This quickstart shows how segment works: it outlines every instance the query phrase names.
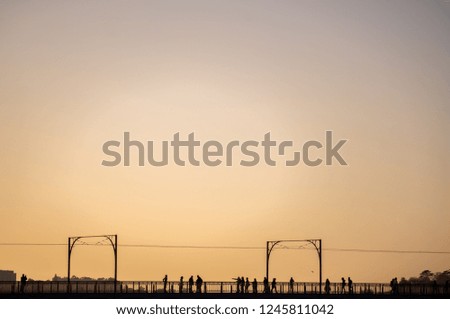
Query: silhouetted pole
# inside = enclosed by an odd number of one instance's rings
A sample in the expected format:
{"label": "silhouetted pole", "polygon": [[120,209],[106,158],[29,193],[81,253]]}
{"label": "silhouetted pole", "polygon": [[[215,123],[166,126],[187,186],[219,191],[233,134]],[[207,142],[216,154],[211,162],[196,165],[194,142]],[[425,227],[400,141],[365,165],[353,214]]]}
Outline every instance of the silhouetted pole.
{"label": "silhouetted pole", "polygon": [[114,254],[115,260],[115,264],[114,281],[114,293],[116,293],[117,285],[117,268],[118,250],[118,237],[117,235],[113,236],[115,237]]}
{"label": "silhouetted pole", "polygon": [[269,259],[270,255],[269,250],[269,241],[267,241],[266,244],[266,277],[268,281],[269,279]]}
{"label": "silhouetted pole", "polygon": [[70,292],[70,272],[71,254],[71,239],[69,236],[68,241],[68,267],[67,284],[68,282],[67,292]]}
{"label": "silhouetted pole", "polygon": [[67,278],[68,286],[68,293],[71,290],[70,283],[71,254],[74,247],[77,241],[84,238],[104,238],[108,240],[111,245],[113,249],[114,255],[114,293],[116,293],[117,289],[117,270],[118,248],[118,244],[117,246],[118,239],[118,235],[101,235],[97,236],[85,236],[69,237],[68,240],[68,280]]}
{"label": "silhouetted pole", "polygon": [[318,251],[319,257],[319,278],[320,284],[319,289],[319,293],[322,294],[322,241],[323,240],[319,239],[319,247]]}
{"label": "silhouetted pole", "polygon": [[267,241],[266,244],[266,277],[268,281],[269,279],[269,261],[272,250],[279,244],[285,242],[306,242],[314,246],[315,249],[318,254],[319,260],[319,291],[320,295],[322,292],[322,240],[320,239],[305,239],[303,240],[287,240]]}
{"label": "silhouetted pole", "polygon": [[268,281],[269,279],[269,271],[270,257],[271,253],[275,246],[281,242],[283,242],[283,240],[279,241],[267,241],[266,248],[266,277]]}

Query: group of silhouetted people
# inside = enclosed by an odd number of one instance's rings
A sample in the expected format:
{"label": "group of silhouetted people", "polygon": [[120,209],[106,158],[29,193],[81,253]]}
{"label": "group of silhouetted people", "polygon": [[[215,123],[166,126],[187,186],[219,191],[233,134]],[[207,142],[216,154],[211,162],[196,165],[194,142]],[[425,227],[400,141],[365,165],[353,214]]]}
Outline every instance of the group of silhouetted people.
{"label": "group of silhouetted people", "polygon": [[[258,294],[258,282],[256,278],[251,282],[247,276],[245,280],[243,276],[235,278],[236,282],[236,293],[250,293],[250,286],[252,289],[251,293]],[[196,288],[195,293],[201,293],[202,291],[203,280],[198,274],[195,283],[193,276],[190,276],[188,283],[188,293],[194,293],[194,283]],[[354,294],[353,283],[352,277],[347,277],[347,280],[342,276],[340,294]],[[278,293],[276,278],[273,278],[270,284],[268,278],[264,276],[263,283],[263,293]],[[391,293],[394,295],[398,295],[399,291],[399,284],[396,276],[390,281]],[[324,286],[325,294],[331,294],[331,284],[329,279],[327,278]],[[294,286],[295,282],[292,276],[289,281],[288,293],[294,293]],[[183,275],[181,276],[179,283],[179,293],[183,293],[184,283]],[[22,275],[21,282],[21,292],[23,292],[27,279],[25,275]],[[167,286],[168,278],[166,274],[163,279],[164,293],[167,293]],[[449,284],[447,280],[444,287],[444,292],[448,294]],[[172,291],[173,293],[173,286]]]}
{"label": "group of silhouetted people", "polygon": [[[198,293],[202,293],[203,280],[198,274],[194,283],[194,278],[192,275],[191,275],[187,283],[188,287],[188,293],[194,293],[194,284],[196,288],[195,292]],[[184,285],[185,285],[184,278],[185,277],[181,276],[179,282],[179,293],[183,293]],[[167,287],[168,280],[168,276],[166,274],[163,279],[163,292],[166,293],[168,292]],[[173,294],[173,284],[172,287],[171,291]]]}
{"label": "group of silhouetted people", "polygon": [[[236,292],[239,293],[247,293],[249,292],[250,282],[248,276],[245,280],[244,277],[238,277],[234,280],[236,280],[236,284],[237,288]],[[254,291],[255,287],[254,289],[255,285],[257,288],[257,282],[255,277],[252,287]],[[256,285],[254,284],[256,281]]]}
{"label": "group of silhouetted people", "polygon": [[[255,294],[258,293],[258,282],[256,278],[251,282],[248,277],[238,277],[236,278],[232,278],[236,280],[236,293],[250,293],[250,286],[252,290],[251,292]],[[194,277],[191,275],[187,283],[187,293],[194,293],[194,285],[195,287],[195,293],[202,293],[203,279],[199,276],[197,274],[197,278],[194,282]],[[264,283],[264,293],[278,293],[277,286],[276,278],[273,278],[270,286],[267,278],[264,278],[263,285]],[[166,293],[170,292],[172,293],[174,292],[173,285],[168,290],[168,277],[166,274],[162,280],[163,284],[163,292]],[[179,281],[178,288],[178,292],[183,294],[185,285],[184,277],[182,275]],[[294,280],[291,276],[289,283],[289,292],[292,293],[294,292]]]}
{"label": "group of silhouetted people", "polygon": [[349,277],[348,276],[348,280],[347,284],[346,281],[344,277],[342,277],[341,280],[341,294],[345,294],[346,292],[346,286],[348,286],[348,292],[349,294],[353,294],[353,282],[351,278]]}
{"label": "group of silhouetted people", "polygon": [[[243,276],[242,277],[232,278],[236,280],[236,293],[250,293],[250,286],[253,294],[258,294],[258,282],[256,278],[251,282],[247,276],[244,280]],[[195,286],[195,293],[202,293],[203,280],[198,274],[196,281],[191,275],[187,283],[187,289],[188,293],[194,293],[194,284]],[[273,279],[270,285],[268,279],[264,276],[263,285],[263,293],[278,293],[277,284],[276,278]],[[173,285],[168,291],[168,277],[166,274],[162,280],[163,284],[163,292],[166,293],[170,292],[174,293]],[[183,294],[185,285],[184,277],[181,275],[179,282],[178,286],[179,286],[178,292]],[[291,277],[289,281],[289,293],[294,293],[294,279]]]}
{"label": "group of silhouetted people", "polygon": [[[236,279],[235,277],[236,283],[236,293],[247,293],[251,292],[249,290],[250,286],[252,286],[252,293],[257,295],[258,291],[258,282],[256,278],[255,277],[251,284],[248,278],[248,276],[245,280],[244,277],[237,277]],[[263,281],[264,287],[264,293],[269,293],[274,291],[277,292],[276,283],[276,279],[274,278],[272,282],[272,289],[269,289],[269,284],[267,278],[265,277]]]}
{"label": "group of silhouetted people", "polygon": [[[341,277],[341,288],[340,292],[341,294],[345,294],[346,292],[346,287],[348,287],[348,294],[353,294],[353,282],[351,278],[349,277],[347,278],[347,282],[344,277]],[[330,294],[331,292],[331,284],[329,279],[327,278],[325,282],[325,288],[324,286],[325,292],[325,294]]]}
{"label": "group of silhouetted people", "polygon": [[[250,285],[252,286],[252,292],[256,294],[258,291],[258,283],[255,277],[251,284],[248,278],[244,279],[244,277],[238,277],[233,279],[237,280],[236,281],[236,293],[249,293],[249,289]],[[263,293],[278,293],[277,284],[276,278],[273,278],[270,284],[268,278],[264,276],[263,285]],[[348,276],[347,282],[343,276],[341,279],[341,293],[344,294],[348,291],[349,294],[353,294],[353,283],[352,279]],[[295,280],[291,277],[288,283],[288,293],[294,293]],[[330,295],[331,291],[331,284],[329,279],[327,278],[325,282],[325,293]]]}
{"label": "group of silhouetted people", "polygon": [[[340,292],[341,294],[345,294],[347,291],[347,286],[348,288],[348,294],[353,294],[353,282],[351,278],[349,277],[347,278],[347,282],[344,277],[341,277],[341,287]],[[331,283],[329,279],[327,278],[325,282],[324,291],[325,289],[325,294],[330,294],[331,292]]]}

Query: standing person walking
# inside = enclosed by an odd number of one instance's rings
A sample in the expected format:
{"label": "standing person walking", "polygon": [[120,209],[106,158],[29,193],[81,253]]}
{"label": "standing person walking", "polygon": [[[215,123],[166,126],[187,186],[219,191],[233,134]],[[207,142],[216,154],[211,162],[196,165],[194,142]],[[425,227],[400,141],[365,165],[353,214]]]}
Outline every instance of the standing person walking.
{"label": "standing person walking", "polygon": [[163,292],[166,293],[167,293],[167,286],[168,278],[167,274],[166,274],[163,279]]}
{"label": "standing person walking", "polygon": [[341,279],[342,280],[341,287],[341,294],[344,294],[345,292],[346,282],[343,276]]}
{"label": "standing person walking", "polygon": [[180,277],[179,286],[179,293],[183,293],[184,280],[183,276]]}
{"label": "standing person walking", "polygon": [[193,276],[191,275],[188,281],[188,289],[189,293],[193,293],[193,289],[194,281]]}
{"label": "standing person walking", "polygon": [[271,291],[270,291],[272,294],[275,289],[275,293],[279,293],[277,291],[277,287],[276,278],[273,278],[273,280],[271,284]]}
{"label": "standing person walking", "polygon": [[293,278],[294,277],[291,277],[289,283],[289,293],[293,294],[294,292],[294,282],[295,282]]}
{"label": "standing person walking", "polygon": [[24,274],[22,274],[20,282],[20,292],[23,293],[24,293],[27,280],[27,276]]}

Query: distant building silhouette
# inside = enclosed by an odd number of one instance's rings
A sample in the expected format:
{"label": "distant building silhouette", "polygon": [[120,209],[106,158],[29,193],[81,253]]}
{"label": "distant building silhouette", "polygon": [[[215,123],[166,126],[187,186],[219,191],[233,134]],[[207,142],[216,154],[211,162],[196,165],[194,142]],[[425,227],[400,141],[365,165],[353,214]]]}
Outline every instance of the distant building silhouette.
{"label": "distant building silhouette", "polygon": [[0,270],[0,281],[16,281],[17,279],[17,275],[14,271],[10,270]]}

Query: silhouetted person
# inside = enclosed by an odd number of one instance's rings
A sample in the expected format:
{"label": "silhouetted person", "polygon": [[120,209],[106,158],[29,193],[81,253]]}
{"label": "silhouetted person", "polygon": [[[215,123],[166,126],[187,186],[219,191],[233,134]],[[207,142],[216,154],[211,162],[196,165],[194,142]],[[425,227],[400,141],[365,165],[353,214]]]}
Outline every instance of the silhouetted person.
{"label": "silhouetted person", "polygon": [[342,280],[341,287],[341,293],[344,294],[345,292],[346,282],[343,276],[341,279]]}
{"label": "silhouetted person", "polygon": [[391,291],[391,292],[393,295],[397,295],[398,291],[398,284],[397,277],[396,277],[392,279],[390,283]]}
{"label": "silhouetted person", "polygon": [[235,277],[236,281],[236,293],[240,293],[240,289],[241,283],[240,285],[241,279],[242,278],[238,276],[236,279]]}
{"label": "silhouetted person", "polygon": [[249,291],[250,284],[249,279],[250,278],[246,277],[245,284],[245,293],[248,293]]}
{"label": "silhouetted person", "polygon": [[277,287],[276,278],[273,278],[271,285],[271,292],[272,294],[275,289],[275,293],[279,293],[277,291]]}
{"label": "silhouetted person", "polygon": [[255,294],[257,294],[257,288],[258,284],[256,279],[255,277],[252,283],[252,287],[254,295]]}
{"label": "silhouetted person", "polygon": [[189,293],[193,293],[193,289],[194,281],[193,276],[190,276],[188,283],[188,289]]}
{"label": "silhouetted person", "polygon": [[327,277],[325,284],[325,292],[326,294],[330,294],[331,289],[330,284],[330,282],[328,278]]}
{"label": "silhouetted person", "polygon": [[237,277],[236,280],[236,289],[237,287],[236,292],[236,293],[240,293],[241,281],[241,277]]}
{"label": "silhouetted person", "polygon": [[180,277],[179,286],[179,293],[182,293],[183,291],[184,281],[182,280],[184,280],[183,276]]}
{"label": "silhouetted person", "polygon": [[353,282],[349,276],[348,278],[348,284],[349,294],[353,294]]}
{"label": "silhouetted person", "polygon": [[397,277],[395,277],[394,280],[395,294],[398,295],[399,291],[399,285]]}
{"label": "silhouetted person", "polygon": [[22,274],[20,282],[21,283],[20,286],[20,292],[23,293],[24,293],[27,280],[27,276],[24,274]]}
{"label": "silhouetted person", "polygon": [[245,287],[245,281],[244,277],[241,277],[240,284],[241,285],[240,290],[241,293],[244,293]]}
{"label": "silhouetted person", "polygon": [[263,281],[264,289],[264,293],[269,293],[270,289],[269,291],[269,284],[267,276],[266,278],[265,276]]}
{"label": "silhouetted person", "polygon": [[197,274],[196,285],[196,291],[197,293],[201,293],[202,286],[203,282],[202,278],[198,275]]}
{"label": "silhouetted person", "polygon": [[294,282],[295,282],[292,276],[289,281],[289,291],[291,294],[294,293]]}
{"label": "silhouetted person", "polygon": [[166,293],[167,293],[167,284],[168,278],[167,274],[166,274],[163,279],[163,292]]}

